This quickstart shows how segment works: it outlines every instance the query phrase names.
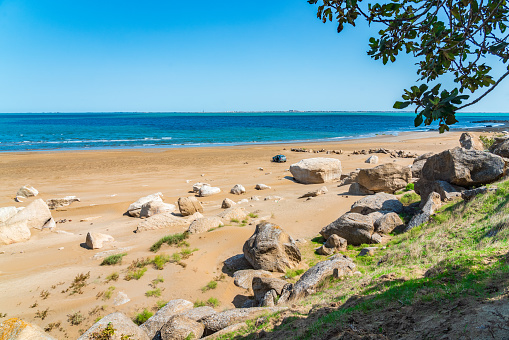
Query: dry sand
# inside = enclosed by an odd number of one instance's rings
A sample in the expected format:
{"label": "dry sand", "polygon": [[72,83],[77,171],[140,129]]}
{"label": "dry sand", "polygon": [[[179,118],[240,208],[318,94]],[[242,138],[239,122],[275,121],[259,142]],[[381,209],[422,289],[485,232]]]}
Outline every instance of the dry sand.
{"label": "dry sand", "polygon": [[[308,241],[317,235],[321,228],[345,213],[360,196],[347,196],[348,186],[339,187],[333,183],[327,183],[328,193],[310,200],[298,199],[301,195],[323,185],[304,185],[293,182],[287,170],[291,164],[305,158],[318,157],[331,157],[341,160],[344,174],[361,167],[377,166],[364,163],[368,156],[351,154],[353,150],[383,147],[392,150],[403,150],[421,154],[432,151],[437,152],[459,145],[459,132],[440,135],[434,131],[332,143],[282,144],[274,145],[203,148],[60,152],[0,153],[0,206],[26,206],[32,199],[18,204],[12,199],[20,187],[29,183],[41,192],[37,198],[47,199],[75,195],[82,200],[68,207],[51,212],[56,220],[67,219],[66,223],[58,223],[56,228],[73,234],[33,231],[30,241],[0,247],[0,313],[7,313],[7,317],[19,317],[44,327],[53,322],[60,322],[64,331],[53,330],[51,334],[57,338],[77,338],[80,329],[86,329],[93,324],[96,318],[120,310],[131,318],[145,308],[151,310],[157,301],[181,298],[193,301],[216,297],[221,303],[219,310],[230,308],[242,301],[248,292],[235,286],[232,278],[228,276],[215,289],[202,293],[201,288],[222,273],[223,261],[231,256],[242,253],[243,244],[253,233],[255,225],[241,227],[234,223],[214,231],[192,236],[188,240],[191,247],[198,249],[186,262],[185,268],[175,264],[167,264],[163,271],[149,267],[145,275],[139,280],[124,281],[124,274],[128,265],[135,259],[154,255],[148,248],[162,236],[184,230],[161,230],[133,233],[140,219],[124,216],[127,206],[139,198],[159,191],[163,193],[165,202],[174,203],[179,197],[188,196],[194,182],[206,182],[221,188],[222,194],[200,199],[204,205],[204,216],[213,216],[219,213],[222,200],[227,196],[235,201],[257,195],[262,197],[261,201],[251,201],[241,206],[260,216],[271,216],[270,221],[278,224],[296,239],[303,238],[309,242],[301,246],[306,256],[312,256],[312,244]],[[130,247],[121,265],[113,266],[100,266],[101,259],[93,259],[94,253]],[[88,231],[102,232],[113,236],[116,240],[99,250],[87,250],[83,245]],[[90,272],[90,278],[83,294],[63,293],[77,274]],[[341,149],[345,152],[340,155],[329,155],[291,152],[290,147],[324,148],[330,150]],[[157,286],[162,289],[162,297],[146,297],[145,292],[152,289],[150,282],[161,275],[165,281]],[[412,165],[413,159],[394,159],[379,153],[380,163],[393,162],[404,165]],[[86,318],[79,326],[69,325],[67,314],[79,312]],[[114,306],[113,302],[119,291],[126,293],[132,301],[120,306]],[[238,196],[228,193],[235,184],[243,184],[248,192],[244,195]],[[97,294],[111,286],[116,287],[111,299],[96,298]],[[288,163],[270,163],[272,155],[283,153],[288,157]],[[117,282],[105,283],[105,276],[117,271],[121,275]],[[164,245],[158,254],[172,254],[180,249]],[[273,189],[262,191],[253,190],[257,182],[269,185]],[[262,201],[268,195],[276,195],[285,198],[280,201]],[[49,314],[43,321],[35,315],[47,309]],[[96,306],[105,308],[94,314],[88,315]],[[40,294],[48,290],[49,295],[45,300]],[[88,222],[79,221],[91,217],[99,217]]]}

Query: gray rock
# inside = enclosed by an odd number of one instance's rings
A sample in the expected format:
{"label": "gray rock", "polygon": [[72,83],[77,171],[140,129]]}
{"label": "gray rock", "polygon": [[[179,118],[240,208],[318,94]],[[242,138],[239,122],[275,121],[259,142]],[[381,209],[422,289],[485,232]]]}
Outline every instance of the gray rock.
{"label": "gray rock", "polygon": [[299,264],[302,258],[300,251],[291,236],[278,226],[267,222],[263,222],[257,225],[254,233],[245,243],[243,247],[243,252],[248,262],[256,269],[260,269],[279,272],[284,272],[289,268],[294,268]]}
{"label": "gray rock", "polygon": [[244,208],[238,207],[233,207],[225,210],[221,212],[218,216],[220,218],[225,222],[227,223],[234,219],[240,221],[244,220],[247,216],[247,214]]}
{"label": "gray rock", "polygon": [[372,164],[377,164],[379,160],[378,156],[374,155],[372,155],[366,159],[365,163]]}
{"label": "gray rock", "polygon": [[341,163],[338,159],[332,158],[313,158],[301,160],[300,162],[290,165],[290,171],[296,181],[305,184],[314,184],[331,182],[341,178],[342,169],[341,167]]}
{"label": "gray rock", "polygon": [[225,335],[236,332],[240,330],[248,328],[248,325],[244,322],[240,322],[227,327],[211,335],[201,338],[203,340],[208,340],[217,339]]}
{"label": "gray rock", "polygon": [[156,336],[166,322],[173,316],[184,312],[193,309],[194,305],[193,303],[186,300],[180,299],[169,301],[166,305],[139,327],[142,330],[152,339]]}
{"label": "gray rock", "polygon": [[435,154],[432,152],[430,152],[425,154],[421,155],[415,159],[414,160],[412,165],[410,168],[412,173],[412,177],[415,178],[420,178],[422,169],[428,158]]}
{"label": "gray rock", "polygon": [[349,188],[349,189],[348,193],[352,195],[371,195],[375,193],[374,191],[369,190],[358,183],[352,183]]}
{"label": "gray rock", "polygon": [[282,292],[285,286],[289,284],[288,282],[280,279],[267,277],[254,277],[252,281],[252,288],[254,295],[255,301],[260,302],[268,291],[273,290],[278,294],[276,295],[281,295]]}
{"label": "gray rock", "polygon": [[381,192],[392,193],[397,190],[406,186],[412,177],[412,173],[409,167],[407,167],[393,163],[386,163],[370,169],[360,169],[357,179],[358,183],[369,190],[376,192]]}
{"label": "gray rock", "polygon": [[164,325],[160,330],[161,338],[163,340],[176,340],[197,339],[201,338],[203,334],[205,329],[204,325],[196,321],[181,315],[177,315],[170,318]]}
{"label": "gray rock", "polygon": [[48,334],[41,328],[34,324],[29,323],[21,319],[17,318],[11,318],[0,323],[0,339],[4,340],[56,340]]}
{"label": "gray rock", "polygon": [[266,190],[271,189],[271,187],[267,185],[263,184],[256,184],[255,189],[258,190]]}
{"label": "gray rock", "polygon": [[322,187],[313,191],[311,191],[301,196],[300,198],[312,197],[316,197],[327,193],[328,191],[327,187],[323,186]]}
{"label": "gray rock", "polygon": [[248,289],[248,290],[252,289],[252,282],[254,277],[266,278],[272,276],[272,272],[261,270],[245,269],[247,270],[242,270],[236,271],[233,275],[235,285],[241,288]]}
{"label": "gray rock", "polygon": [[226,209],[233,207],[233,206],[237,204],[232,200],[228,198],[225,198],[222,203],[222,204],[221,208]]}
{"label": "gray rock", "polygon": [[111,337],[112,340],[121,340],[121,337],[124,336],[130,335],[132,339],[148,340],[153,338],[149,336],[129,318],[120,312],[116,312],[108,315],[104,317],[87,330],[84,334],[79,337],[78,340],[91,340],[96,339],[93,333],[98,333],[105,329],[110,322],[113,328],[115,329],[115,333]]}
{"label": "gray rock", "polygon": [[335,234],[334,234],[327,238],[327,239],[324,245],[326,247],[335,249],[338,251],[342,251],[346,250],[347,246],[347,240]]}
{"label": "gray rock", "polygon": [[499,156],[484,151],[468,150],[458,147],[453,149],[447,150],[433,156],[428,159],[423,168],[421,178],[428,181],[442,180],[455,185],[462,186],[470,186],[486,184],[496,181],[503,176],[506,170],[505,161]]}
{"label": "gray rock", "polygon": [[469,150],[475,150],[484,151],[484,147],[481,141],[476,136],[471,133],[467,132],[464,132],[460,137],[459,141],[462,148]]}
{"label": "gray rock", "polygon": [[198,212],[203,214],[203,207],[200,202],[196,197],[192,196],[190,197],[179,197],[178,202],[179,210],[183,217],[184,216],[190,216]]}
{"label": "gray rock", "polygon": [[148,202],[155,201],[163,202],[162,199],[163,194],[160,192],[154,194],[143,197],[139,199],[135,202],[131,204],[127,210],[127,214],[130,216],[135,217],[139,217],[140,212],[143,205],[144,204]]}
{"label": "gray rock", "polygon": [[199,196],[202,197],[206,197],[211,196],[217,194],[221,192],[220,188],[216,187],[212,187],[207,185],[203,185],[200,189],[198,193]]}
{"label": "gray rock", "polygon": [[86,244],[89,249],[99,249],[103,247],[103,243],[106,242],[111,242],[115,239],[111,236],[106,234],[98,233],[88,232],[86,238]]}
{"label": "gray rock", "polygon": [[239,271],[240,270],[244,270],[253,269],[252,265],[248,262],[244,255],[245,254],[239,254],[229,258],[224,261],[224,266],[225,264],[226,268],[233,272]]}
{"label": "gray rock", "polygon": [[415,192],[419,194],[421,197],[428,197],[430,193],[435,192],[439,194],[442,201],[449,201],[461,197],[461,192],[465,190],[464,188],[458,186],[452,185],[447,182],[439,180],[433,181],[429,181],[423,178],[421,178],[415,183],[414,188]]}
{"label": "gray rock", "polygon": [[179,315],[184,316],[192,320],[197,321],[198,321],[203,318],[211,315],[216,313],[216,312],[212,307],[208,306],[201,306],[203,307],[199,307],[191,309],[177,315]]}
{"label": "gray rock", "polygon": [[22,187],[17,191],[16,197],[27,198],[37,196],[39,192],[33,187],[29,185],[26,185]]}
{"label": "gray rock", "polygon": [[240,184],[236,184],[230,191],[232,194],[239,195],[246,193],[246,191],[245,187]]}
{"label": "gray rock", "polygon": [[62,208],[63,207],[68,206],[74,202],[80,202],[80,199],[75,196],[67,196],[63,198],[56,198],[48,199],[46,202],[50,210],[54,210],[58,208]]}
{"label": "gray rock", "polygon": [[278,296],[275,290],[271,289],[273,290],[268,291],[261,300],[259,306],[262,307],[274,307],[276,303]]}
{"label": "gray rock", "polygon": [[200,218],[192,222],[188,229],[189,234],[194,234],[203,233],[208,231],[211,229],[220,227],[225,225],[219,217],[214,216],[212,217],[206,217]]}
{"label": "gray rock", "polygon": [[375,247],[367,247],[362,249],[361,249],[360,253],[356,256],[362,257],[360,256],[373,256],[375,255],[375,251],[379,248]]}
{"label": "gray rock", "polygon": [[388,234],[392,232],[395,228],[402,227],[404,223],[403,222],[400,217],[397,213],[389,213],[384,215],[375,221],[374,228],[375,226],[375,232],[381,234]]}
{"label": "gray rock", "polygon": [[471,200],[475,197],[480,194],[485,194],[489,192],[495,192],[497,191],[497,187],[493,187],[487,188],[486,186],[482,186],[484,187],[481,187],[469,190],[466,190],[461,193],[461,197],[466,201],[470,201]]}
{"label": "gray rock", "polygon": [[374,243],[376,242],[372,238],[374,231],[374,227],[372,219],[368,216],[356,213],[346,213],[335,221],[323,228],[319,233],[326,239],[335,234],[347,240],[348,244],[356,245]]}
{"label": "gray rock", "polygon": [[142,207],[140,211],[140,218],[146,218],[162,213],[166,212],[170,213],[175,211],[176,210],[176,206],[175,205],[162,202],[162,201],[157,200],[155,201],[151,201],[146,203],[142,205]]}
{"label": "gray rock", "polygon": [[6,221],[6,224],[18,224],[18,222],[25,221],[28,228],[32,228],[41,230],[48,220],[52,219],[51,213],[46,203],[41,199],[36,199],[31,203],[24,209],[20,211],[16,214]]}
{"label": "gray rock", "polygon": [[410,221],[404,231],[408,231],[416,227],[428,222],[431,218],[431,217],[440,206],[441,204],[440,196],[438,193],[432,192],[429,196],[423,208],[422,209],[421,213],[414,215]]}
{"label": "gray rock", "polygon": [[327,278],[333,275],[335,269],[339,272],[338,276],[342,276],[351,273],[355,266],[353,262],[349,257],[341,255],[334,255],[328,260],[320,262],[304,273],[298,281],[294,285],[290,299],[293,301],[302,298],[315,291],[321,282]]}
{"label": "gray rock", "polygon": [[205,327],[207,334],[217,332],[222,330],[229,326],[267,314],[271,314],[276,312],[285,310],[287,308],[281,307],[276,307],[266,308],[257,307],[253,308],[240,308],[224,311],[204,318],[200,321]]}
{"label": "gray rock", "polygon": [[500,137],[496,137],[494,138],[494,142],[491,147],[490,145],[489,151],[492,153],[505,158],[509,158],[509,136],[505,135],[507,136]]}
{"label": "gray rock", "polygon": [[359,213],[366,215],[376,211],[385,212],[392,212],[401,213],[403,209],[403,204],[398,200],[396,196],[390,194],[384,193],[377,193],[377,194],[365,197],[359,200],[353,204],[351,208],[351,212]]}
{"label": "gray rock", "polygon": [[334,255],[332,254],[336,253],[336,249],[331,247],[328,247],[324,245],[323,245],[318,248],[315,249],[317,253],[317,254],[327,256]]}
{"label": "gray rock", "polygon": [[338,187],[349,184],[356,183],[357,181],[358,174],[360,170],[355,170],[357,171],[353,171],[346,175],[342,175],[341,178],[341,179],[338,184]]}

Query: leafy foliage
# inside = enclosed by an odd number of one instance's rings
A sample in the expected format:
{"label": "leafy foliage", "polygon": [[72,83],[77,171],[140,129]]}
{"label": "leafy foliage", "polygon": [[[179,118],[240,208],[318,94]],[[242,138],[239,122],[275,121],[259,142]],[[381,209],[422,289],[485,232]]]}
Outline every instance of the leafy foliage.
{"label": "leafy foliage", "polygon": [[[333,21],[338,23],[337,32],[341,32],[346,24],[355,26],[359,19],[365,20],[371,25],[382,27],[377,36],[369,39],[369,55],[376,60],[382,59],[383,64],[395,61],[400,52],[413,55],[417,60],[418,81],[426,82],[403,91],[403,100],[395,103],[393,108],[402,109],[415,104],[415,126],[428,125],[435,121],[439,121],[439,132],[449,131],[449,126],[457,122],[455,115],[457,111],[476,103],[496,87],[509,73],[509,69],[506,65],[509,59],[509,47],[507,29],[509,8],[506,2],[501,0],[484,1],[472,0],[395,0],[379,3],[362,4],[362,0],[307,0],[311,4],[318,4],[317,16],[324,22]],[[493,77],[492,67],[486,64],[486,57],[495,57],[508,69],[497,81]],[[451,90],[441,89],[442,83],[434,84],[431,88],[426,84],[436,82],[447,75],[451,75],[459,86]],[[462,93],[467,90],[473,93],[483,88],[488,88],[484,93],[472,102],[459,106],[470,97]]]}

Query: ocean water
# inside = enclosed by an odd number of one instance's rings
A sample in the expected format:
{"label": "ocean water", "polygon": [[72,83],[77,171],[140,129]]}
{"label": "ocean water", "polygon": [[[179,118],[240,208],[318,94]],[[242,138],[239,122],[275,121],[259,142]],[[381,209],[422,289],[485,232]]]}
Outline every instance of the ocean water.
{"label": "ocean water", "polygon": [[[221,145],[231,145],[307,141],[325,141],[367,137],[379,134],[396,134],[406,131],[426,131],[437,126],[415,128],[413,124],[414,114],[395,112],[307,112],[303,113],[285,112],[279,113],[262,112],[258,113],[20,113],[8,113],[0,114],[0,152],[12,152],[46,150],[117,149],[130,148],[185,147]],[[490,114],[478,113],[458,115],[459,122],[453,128],[460,129],[502,125],[495,123],[475,123],[481,120],[509,120],[509,113]]]}

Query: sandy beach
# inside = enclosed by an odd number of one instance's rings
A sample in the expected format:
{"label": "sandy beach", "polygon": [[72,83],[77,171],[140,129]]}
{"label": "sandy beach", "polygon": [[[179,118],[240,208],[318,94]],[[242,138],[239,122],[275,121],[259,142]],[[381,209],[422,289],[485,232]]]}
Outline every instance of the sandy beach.
{"label": "sandy beach", "polygon": [[[253,145],[230,147],[56,152],[0,153],[0,207],[12,206],[21,207],[30,203],[34,198],[18,203],[13,200],[18,189],[27,184],[36,188],[40,193],[36,198],[48,199],[74,195],[82,201],[52,211],[53,219],[68,221],[57,225],[56,230],[67,233],[33,230],[30,241],[0,247],[0,313],[6,313],[8,317],[18,317],[43,327],[60,321],[63,331],[55,329],[50,332],[56,338],[75,338],[98,318],[119,310],[132,318],[144,309],[151,310],[159,300],[186,299],[193,302],[214,297],[220,301],[219,310],[236,307],[249,295],[247,291],[234,285],[233,279],[227,275],[218,284],[217,288],[202,292],[201,287],[223,274],[223,260],[242,252],[242,245],[254,232],[254,223],[244,226],[234,223],[210,232],[189,236],[190,249],[198,249],[185,261],[186,267],[168,263],[163,271],[150,267],[140,280],[124,281],[125,269],[133,260],[154,255],[148,248],[165,235],[181,232],[186,228],[157,230],[133,233],[141,219],[124,215],[129,205],[141,197],[158,192],[164,193],[164,202],[175,204],[179,197],[191,196],[192,185],[197,182],[206,182],[223,190],[217,195],[199,199],[204,207],[204,216],[215,216],[221,212],[221,202],[227,197],[235,201],[260,195],[261,200],[241,204],[246,210],[281,226],[295,239],[308,240],[300,246],[306,260],[313,258],[311,239],[326,225],[345,213],[360,196],[348,195],[348,186],[337,187],[337,183],[326,183],[329,193],[309,200],[298,198],[309,191],[320,188],[323,184],[307,185],[294,183],[287,168],[304,158],[327,157],[340,159],[344,173],[377,165],[365,163],[367,155],[353,155],[351,151],[374,148],[401,150],[421,154],[440,151],[459,146],[460,131],[440,135],[436,132],[422,132],[328,143]],[[83,245],[87,232],[98,232],[112,235],[116,241],[105,244],[102,249],[90,250]],[[119,266],[99,266],[102,260],[94,257],[99,252],[124,249],[127,254]],[[89,272],[90,278],[82,294],[63,293],[77,274]],[[294,146],[314,149],[343,150],[342,154],[312,154],[289,151]],[[413,158],[393,158],[385,154],[377,154],[381,164],[391,162],[406,165],[412,164]],[[153,288],[150,282],[160,276],[165,280],[157,286],[162,290],[161,297],[148,297],[144,294]],[[68,315],[79,311],[85,318],[79,325],[69,325]],[[234,184],[242,184],[248,192],[239,196],[229,193]],[[119,292],[125,293],[131,301],[125,304],[113,306]],[[271,157],[281,153],[287,155],[288,163],[271,163]],[[163,245],[158,254],[172,254],[180,249]],[[114,272],[120,273],[119,281],[105,282],[105,278]],[[115,286],[111,299],[106,299],[102,294],[111,286]],[[253,188],[259,183],[271,186],[269,190],[258,191]],[[44,319],[36,318],[37,312],[49,311]],[[271,195],[281,196],[282,200],[262,200]]]}

